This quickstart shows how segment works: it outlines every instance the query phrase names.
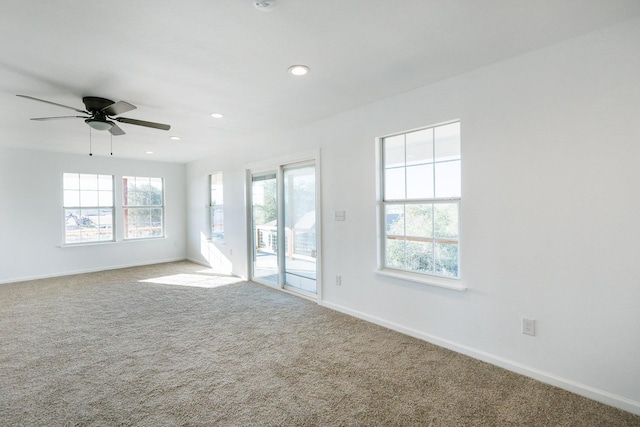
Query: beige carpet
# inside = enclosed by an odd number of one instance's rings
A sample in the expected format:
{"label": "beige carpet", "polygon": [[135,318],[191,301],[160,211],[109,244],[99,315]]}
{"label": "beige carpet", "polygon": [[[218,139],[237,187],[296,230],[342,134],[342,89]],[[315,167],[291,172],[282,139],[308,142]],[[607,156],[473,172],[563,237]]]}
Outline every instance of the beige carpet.
{"label": "beige carpet", "polygon": [[640,426],[640,417],[595,402],[383,328],[331,311],[309,301],[251,283],[213,275],[197,264],[182,262],[10,284],[0,285],[0,425],[5,426],[249,426],[253,425],[332,426]]}

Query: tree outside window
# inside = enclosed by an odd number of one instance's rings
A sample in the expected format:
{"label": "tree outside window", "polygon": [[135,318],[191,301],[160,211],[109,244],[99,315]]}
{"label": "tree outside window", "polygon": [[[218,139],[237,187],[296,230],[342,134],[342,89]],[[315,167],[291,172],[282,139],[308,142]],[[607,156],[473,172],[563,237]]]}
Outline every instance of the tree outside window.
{"label": "tree outside window", "polygon": [[164,237],[164,233],[163,178],[139,177],[123,176],[123,201],[124,235],[124,239],[138,239]]}

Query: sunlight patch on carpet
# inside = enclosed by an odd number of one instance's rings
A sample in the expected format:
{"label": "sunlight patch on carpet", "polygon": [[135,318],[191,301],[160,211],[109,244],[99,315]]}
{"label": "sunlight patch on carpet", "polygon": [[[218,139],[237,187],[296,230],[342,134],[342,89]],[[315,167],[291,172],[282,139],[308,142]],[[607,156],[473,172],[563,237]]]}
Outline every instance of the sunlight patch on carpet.
{"label": "sunlight patch on carpet", "polygon": [[191,274],[176,274],[174,275],[164,276],[150,279],[140,280],[140,282],[161,284],[182,286],[206,288],[214,288],[228,285],[244,281],[240,278],[231,276],[218,276]]}

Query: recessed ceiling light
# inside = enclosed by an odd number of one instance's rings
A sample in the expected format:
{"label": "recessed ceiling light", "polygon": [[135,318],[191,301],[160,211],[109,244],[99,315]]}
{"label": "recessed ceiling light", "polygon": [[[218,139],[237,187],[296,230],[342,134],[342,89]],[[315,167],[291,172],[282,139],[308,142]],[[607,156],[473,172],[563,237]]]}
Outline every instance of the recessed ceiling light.
{"label": "recessed ceiling light", "polygon": [[211,117],[216,118],[222,118],[224,117],[223,114],[219,113],[213,113],[212,112]]}
{"label": "recessed ceiling light", "polygon": [[264,11],[270,11],[273,6],[276,0],[254,0],[254,6],[258,9]]}
{"label": "recessed ceiling light", "polygon": [[290,74],[297,76],[303,76],[307,74],[310,70],[308,66],[302,65],[294,65],[288,68],[288,70]]}
{"label": "recessed ceiling light", "polygon": [[146,151],[145,154],[153,154],[153,151]]}
{"label": "recessed ceiling light", "polygon": [[181,138],[177,136],[171,136],[170,139],[176,141],[180,140]]}

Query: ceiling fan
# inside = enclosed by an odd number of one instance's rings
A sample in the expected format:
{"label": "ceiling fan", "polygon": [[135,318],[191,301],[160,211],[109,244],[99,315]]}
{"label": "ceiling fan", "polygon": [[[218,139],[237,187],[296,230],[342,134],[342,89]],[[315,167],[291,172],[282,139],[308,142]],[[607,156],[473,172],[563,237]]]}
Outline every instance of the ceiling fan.
{"label": "ceiling fan", "polygon": [[77,112],[86,115],[47,117],[31,118],[31,120],[41,121],[71,118],[82,118],[92,129],[99,130],[108,130],[114,136],[124,135],[125,133],[115,122],[130,124],[163,130],[170,130],[170,125],[121,117],[112,117],[135,109],[138,107],[124,101],[115,102],[111,100],[103,98],[90,96],[83,97],[82,99],[86,109],[85,110],[25,95],[16,95],[16,96],[57,106],[73,110]]}

